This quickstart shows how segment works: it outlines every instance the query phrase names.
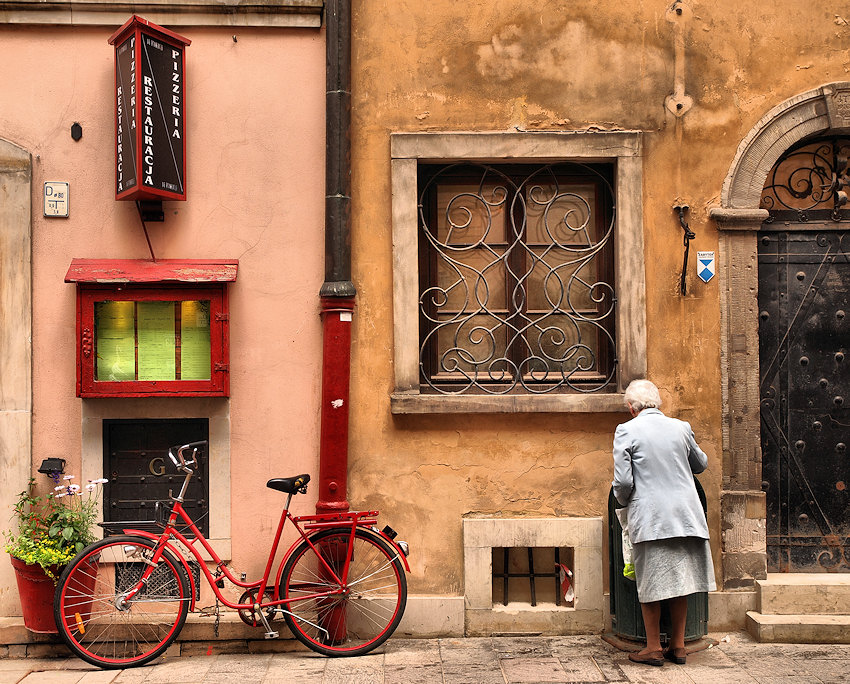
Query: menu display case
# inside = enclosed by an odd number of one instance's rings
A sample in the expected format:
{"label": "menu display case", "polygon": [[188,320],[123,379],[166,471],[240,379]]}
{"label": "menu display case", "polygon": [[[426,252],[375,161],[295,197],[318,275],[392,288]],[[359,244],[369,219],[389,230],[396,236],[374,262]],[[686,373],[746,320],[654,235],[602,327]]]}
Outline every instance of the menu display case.
{"label": "menu display case", "polygon": [[229,396],[229,316],[226,284],[235,278],[236,262],[143,262],[142,272],[135,270],[136,264],[120,267],[111,261],[109,278],[103,277],[104,261],[82,264],[83,260],[75,260],[65,281],[77,283],[77,395],[85,398],[106,397],[177,396]]}

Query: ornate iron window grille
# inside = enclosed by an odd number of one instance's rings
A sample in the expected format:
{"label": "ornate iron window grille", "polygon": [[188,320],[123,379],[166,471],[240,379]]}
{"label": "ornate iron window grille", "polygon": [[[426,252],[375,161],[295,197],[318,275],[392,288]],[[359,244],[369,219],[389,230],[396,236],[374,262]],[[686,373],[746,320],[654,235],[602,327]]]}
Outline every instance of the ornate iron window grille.
{"label": "ornate iron window grille", "polygon": [[762,195],[760,206],[772,212],[768,222],[779,220],[789,220],[797,222],[805,222],[811,219],[829,218],[834,221],[848,220],[850,213],[843,209],[848,199],[845,189],[850,183],[847,176],[848,158],[850,154],[850,138],[831,137],[812,141],[806,141],[792,148],[777,161],[767,178]]}
{"label": "ornate iron window grille", "polygon": [[[617,369],[614,323],[617,300],[613,284],[614,193],[604,169],[573,163],[516,167],[500,167],[465,163],[441,167],[424,177],[419,196],[420,232],[420,331],[420,370],[423,386],[442,394],[459,394],[469,391],[489,394],[609,391]],[[456,186],[460,177],[467,186],[439,204],[436,199],[438,188]],[[530,218],[532,214],[536,240],[529,239]],[[593,189],[589,196],[576,189],[590,185]]]}

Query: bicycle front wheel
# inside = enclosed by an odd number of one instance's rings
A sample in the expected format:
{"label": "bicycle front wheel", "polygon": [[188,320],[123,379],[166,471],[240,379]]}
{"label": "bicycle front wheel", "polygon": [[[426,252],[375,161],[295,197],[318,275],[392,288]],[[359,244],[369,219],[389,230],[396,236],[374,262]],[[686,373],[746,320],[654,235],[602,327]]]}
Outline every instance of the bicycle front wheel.
{"label": "bicycle front wheel", "polygon": [[[358,656],[377,648],[395,631],[403,615],[407,596],[406,576],[397,550],[371,530],[357,528],[353,542],[350,529],[337,528],[321,531],[310,537],[316,551],[304,540],[298,545],[287,560],[282,573],[280,598],[295,599],[286,606],[285,621],[296,638],[314,651],[331,656]],[[346,584],[342,585],[335,582],[315,552],[319,552],[337,576],[342,577],[350,540],[353,548]]]}
{"label": "bicycle front wheel", "polygon": [[154,554],[155,542],[142,537],[123,535],[105,538],[86,547],[67,567],[60,577],[54,600],[54,615],[59,634],[74,654],[87,662],[106,669],[125,668],[146,664],[161,655],[175,639],[185,623],[190,601],[190,582],[183,567],[174,554],[166,549],[143,588],[130,599],[126,596],[138,582]]}

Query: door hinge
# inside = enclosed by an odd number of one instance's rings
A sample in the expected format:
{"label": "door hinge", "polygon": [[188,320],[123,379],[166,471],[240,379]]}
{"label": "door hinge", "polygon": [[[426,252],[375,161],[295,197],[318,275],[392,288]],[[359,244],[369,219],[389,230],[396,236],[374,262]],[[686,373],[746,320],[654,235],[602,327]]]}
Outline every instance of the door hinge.
{"label": "door hinge", "polygon": [[229,322],[229,313],[227,313],[217,312],[215,316],[216,321],[224,321]]}
{"label": "door hinge", "polygon": [[218,372],[229,372],[229,365],[230,364],[217,362],[214,366],[214,370]]}

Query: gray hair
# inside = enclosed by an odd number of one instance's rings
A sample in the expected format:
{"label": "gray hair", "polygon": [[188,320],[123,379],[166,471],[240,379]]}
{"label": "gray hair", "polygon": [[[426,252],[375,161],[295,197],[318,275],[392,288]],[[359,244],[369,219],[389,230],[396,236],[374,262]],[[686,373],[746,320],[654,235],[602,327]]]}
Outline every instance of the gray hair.
{"label": "gray hair", "polygon": [[624,402],[626,406],[631,405],[634,411],[639,412],[646,408],[660,408],[662,402],[658,388],[651,381],[644,379],[639,379],[631,382],[626,389],[624,396]]}

